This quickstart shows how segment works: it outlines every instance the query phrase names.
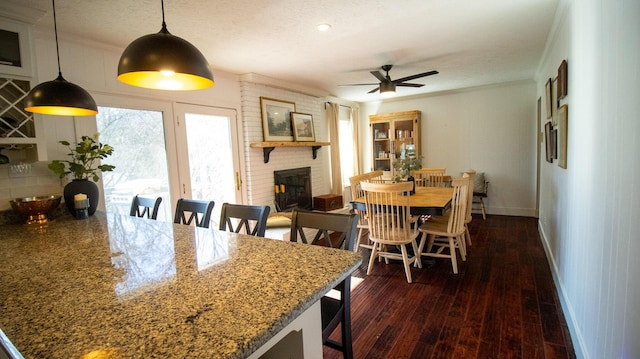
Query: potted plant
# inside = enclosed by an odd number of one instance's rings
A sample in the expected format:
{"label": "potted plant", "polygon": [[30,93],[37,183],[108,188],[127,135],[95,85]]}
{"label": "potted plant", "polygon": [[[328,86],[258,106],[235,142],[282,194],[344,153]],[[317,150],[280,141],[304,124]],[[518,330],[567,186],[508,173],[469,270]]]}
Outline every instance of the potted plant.
{"label": "potted plant", "polygon": [[89,215],[93,215],[97,207],[99,200],[99,192],[98,187],[95,182],[99,181],[99,171],[105,172],[114,170],[115,166],[106,164],[99,164],[99,162],[112,154],[114,149],[110,146],[99,142],[99,132],[91,136],[82,136],[80,141],[73,148],[68,141],[59,141],[60,144],[67,146],[70,151],[68,154],[70,160],[53,160],[47,167],[61,178],[68,176],[73,180],[64,187],[64,197],[67,208],[71,213],[75,215],[74,198],[76,194],[85,194],[89,200]]}
{"label": "potted plant", "polygon": [[393,162],[394,169],[395,174],[393,178],[393,182],[399,182],[405,180],[414,182],[413,188],[411,194],[415,194],[415,180],[412,175],[412,172],[422,168],[422,156],[413,156],[409,157],[398,159]]}

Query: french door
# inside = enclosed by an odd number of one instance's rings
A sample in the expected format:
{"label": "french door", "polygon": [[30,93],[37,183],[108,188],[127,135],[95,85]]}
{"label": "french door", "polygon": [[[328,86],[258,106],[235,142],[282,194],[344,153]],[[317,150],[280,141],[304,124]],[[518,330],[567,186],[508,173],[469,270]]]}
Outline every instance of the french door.
{"label": "french door", "polygon": [[176,139],[178,163],[178,170],[180,181],[180,196],[193,199],[215,201],[212,220],[217,228],[221,209],[223,203],[241,203],[242,199],[237,122],[237,117],[234,110],[178,103],[175,105],[176,123]]}
{"label": "french door", "polygon": [[103,173],[104,207],[107,211],[128,214],[132,197],[136,194],[164,198],[158,216],[159,220],[172,221],[177,198],[189,198],[215,201],[213,220],[216,227],[221,207],[224,202],[241,203],[240,162],[236,114],[233,110],[183,104],[169,104],[140,100],[123,106],[120,100],[109,97],[97,98],[100,106],[95,129],[87,128],[85,124],[76,123],[82,133],[100,132],[100,141],[115,147],[114,154],[103,162],[117,166],[114,171]]}

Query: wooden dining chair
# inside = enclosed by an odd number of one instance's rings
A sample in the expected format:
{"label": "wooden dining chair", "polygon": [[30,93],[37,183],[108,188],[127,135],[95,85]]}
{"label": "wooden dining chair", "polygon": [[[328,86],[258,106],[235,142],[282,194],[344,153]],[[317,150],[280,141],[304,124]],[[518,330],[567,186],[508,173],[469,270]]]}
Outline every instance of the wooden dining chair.
{"label": "wooden dining chair", "polygon": [[419,227],[419,232],[422,233],[418,252],[421,256],[439,258],[450,258],[454,274],[458,273],[456,249],[460,252],[462,260],[466,262],[466,252],[464,240],[465,232],[465,222],[467,210],[468,197],[469,177],[457,178],[452,180],[453,196],[450,210],[444,216],[433,216]]}
{"label": "wooden dining chair", "polygon": [[247,234],[255,236],[264,237],[266,229],[267,219],[270,212],[270,206],[258,206],[237,204],[223,203],[221,213],[219,228],[220,230]]}
{"label": "wooden dining chair", "polygon": [[214,205],[214,201],[194,200],[181,198],[177,201],[174,219],[174,223],[190,225],[193,223],[196,227],[209,228],[211,219],[211,215]]}
{"label": "wooden dining chair", "polygon": [[[321,212],[315,212],[295,209],[292,214],[290,241],[296,242],[300,241],[304,243],[337,247],[346,250],[353,251],[356,247],[357,213],[345,214]],[[353,359],[351,324],[351,311],[350,304],[351,276],[349,275],[333,289],[339,293],[339,299],[329,296],[322,296],[321,301],[322,335],[323,345],[341,351],[344,358]],[[341,325],[341,342],[330,339],[330,335]]]}
{"label": "wooden dining chair", "polygon": [[444,176],[447,168],[433,167],[430,168],[424,168],[417,170],[413,171],[413,175],[416,181],[416,185],[420,186],[431,187],[445,187]]}
{"label": "wooden dining chair", "polygon": [[[410,200],[411,196],[407,195],[413,188],[413,184],[409,182],[401,182],[399,183],[361,183],[362,187],[365,193],[365,202],[369,221],[370,239],[373,243],[372,253],[370,257],[367,274],[370,274],[376,259],[381,258],[388,264],[390,259],[403,261],[407,282],[412,283],[410,266],[413,262],[421,269],[420,256],[416,255],[410,258],[407,248],[408,243],[412,245],[415,254],[418,248],[415,240],[418,235],[415,225],[415,220],[410,213]],[[401,253],[394,251],[399,246]]]}
{"label": "wooden dining chair", "polygon": [[[482,216],[484,221],[486,219],[486,210],[485,206],[484,199],[488,197],[488,190],[489,182],[486,178],[484,172],[477,172],[475,177],[474,184],[473,192],[472,211],[477,210],[481,211]],[[477,207],[474,207],[473,205],[477,205]]]}
{"label": "wooden dining chair", "polygon": [[159,208],[162,201],[162,197],[153,198],[136,195],[133,199],[131,205],[130,212],[130,216],[134,216],[142,218],[146,218],[156,220]]}
{"label": "wooden dining chair", "polygon": [[[382,176],[385,172],[381,171],[374,171],[350,177],[349,179],[352,197],[352,199],[363,197],[364,193],[360,184],[363,182],[370,182],[379,183],[383,182]],[[372,245],[368,239],[364,240],[368,234],[369,228],[367,215],[365,210],[354,208],[354,212],[358,214],[358,232],[356,244],[356,249],[361,247],[371,249]]]}
{"label": "wooden dining chair", "polygon": [[469,224],[472,220],[473,197],[475,176],[477,171],[470,169],[463,174],[463,177],[467,176],[469,179],[468,196],[467,201],[467,205],[465,217],[465,246],[471,246],[472,244],[471,238],[469,230]]}

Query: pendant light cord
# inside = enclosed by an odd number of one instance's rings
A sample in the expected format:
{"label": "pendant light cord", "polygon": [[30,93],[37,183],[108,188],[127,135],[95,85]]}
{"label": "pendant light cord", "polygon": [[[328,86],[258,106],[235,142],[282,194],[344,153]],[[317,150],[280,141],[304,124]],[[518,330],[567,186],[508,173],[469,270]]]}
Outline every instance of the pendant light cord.
{"label": "pendant light cord", "polygon": [[61,76],[61,68],[60,63],[59,46],[58,42],[57,25],[56,13],[55,4],[55,0],[52,0],[53,8],[54,28],[55,37],[56,45],[57,62],[58,66],[59,76]]}
{"label": "pendant light cord", "polygon": [[166,32],[165,14],[164,13],[164,0],[161,0],[162,17],[162,30],[163,28]]}

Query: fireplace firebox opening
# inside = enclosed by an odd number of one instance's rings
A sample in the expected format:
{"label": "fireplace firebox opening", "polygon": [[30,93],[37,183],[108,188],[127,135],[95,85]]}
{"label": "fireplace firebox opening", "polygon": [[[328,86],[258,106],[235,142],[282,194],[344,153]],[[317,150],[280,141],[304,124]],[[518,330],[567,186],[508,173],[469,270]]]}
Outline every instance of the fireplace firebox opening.
{"label": "fireplace firebox opening", "polygon": [[291,211],[296,208],[301,209],[312,209],[311,169],[311,167],[304,167],[284,170],[274,171],[274,179],[275,201],[278,211]]}

